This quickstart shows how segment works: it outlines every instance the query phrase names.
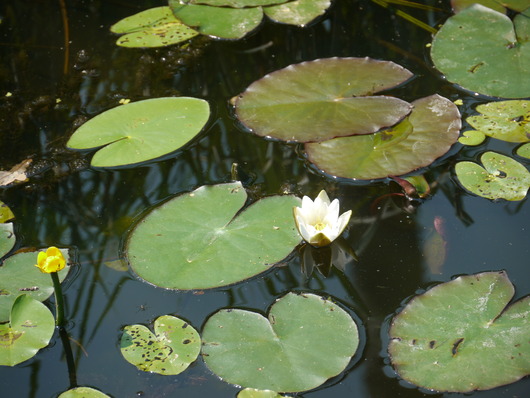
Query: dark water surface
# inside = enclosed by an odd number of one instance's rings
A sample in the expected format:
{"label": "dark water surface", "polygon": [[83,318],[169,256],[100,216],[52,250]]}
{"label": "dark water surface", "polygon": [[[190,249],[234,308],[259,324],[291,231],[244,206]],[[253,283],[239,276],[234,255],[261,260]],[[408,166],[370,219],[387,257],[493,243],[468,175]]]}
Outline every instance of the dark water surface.
{"label": "dark water surface", "polygon": [[[400,200],[377,199],[399,189],[386,181],[359,184],[327,178],[308,168],[297,147],[267,141],[239,129],[227,101],[265,74],[297,62],[335,56],[356,56],[390,60],[409,68],[417,78],[390,93],[408,101],[437,93],[453,100],[461,97],[463,117],[468,116],[478,99],[445,83],[430,67],[425,46],[431,39],[430,34],[371,2],[337,0],[325,16],[304,29],[265,22],[256,34],[238,42],[221,42],[198,38],[186,49],[175,47],[147,50],[117,48],[108,28],[119,19],[153,6],[164,5],[164,1],[65,1],[69,34],[67,47],[60,1],[2,0],[0,32],[0,169],[7,169],[30,156],[34,159],[30,182],[1,190],[0,197],[16,214],[17,248],[55,246],[75,248],[77,264],[66,288],[67,313],[79,384],[94,387],[114,397],[235,397],[238,389],[213,376],[200,358],[179,376],[160,376],[139,371],[122,358],[118,345],[122,327],[128,324],[148,324],[162,314],[181,316],[200,331],[207,318],[221,307],[239,307],[265,312],[275,299],[292,290],[308,290],[335,297],[345,308],[356,312],[364,329],[362,349],[344,374],[304,397],[389,397],[464,396],[457,394],[431,394],[399,381],[387,364],[384,333],[388,319],[408,297],[436,282],[447,281],[456,275],[505,269],[516,288],[516,298],[530,293],[529,262],[530,233],[528,201],[495,203],[462,192],[451,171],[458,156],[476,157],[485,147],[461,150],[459,145],[427,172],[428,181],[437,181],[432,197],[411,210]],[[355,210],[346,238],[360,259],[348,262],[344,273],[335,270],[326,278],[317,272],[309,281],[301,274],[299,257],[295,254],[285,265],[237,286],[202,292],[174,292],[156,288],[136,279],[132,273],[113,270],[104,264],[119,258],[125,233],[135,218],[152,205],[200,185],[228,182],[233,162],[238,162],[245,184],[258,196],[288,191],[315,196],[322,188],[341,200],[342,208]],[[122,97],[133,100],[180,95],[208,99],[213,114],[203,134],[183,150],[139,167],[107,170],[89,168],[90,154],[65,150],[65,142],[78,125],[87,119],[117,105]],[[56,335],[50,346],[19,366],[0,368],[0,397],[54,397],[69,388],[68,372],[61,343]],[[421,249],[432,230],[435,216],[445,219],[448,254],[439,274],[431,273]],[[515,384],[471,395],[481,398],[529,396],[530,382],[528,378]],[[447,19],[448,1],[428,2],[442,11],[409,11],[432,26]],[[511,154],[512,145],[489,141],[488,148]]]}

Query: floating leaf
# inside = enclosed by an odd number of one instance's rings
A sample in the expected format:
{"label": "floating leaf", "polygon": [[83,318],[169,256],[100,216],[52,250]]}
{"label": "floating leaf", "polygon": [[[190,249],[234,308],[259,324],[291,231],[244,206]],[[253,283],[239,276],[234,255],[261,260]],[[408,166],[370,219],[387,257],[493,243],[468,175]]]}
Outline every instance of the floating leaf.
{"label": "floating leaf", "polygon": [[329,7],[332,1],[328,0],[295,0],[280,5],[265,7],[263,9],[264,13],[271,19],[277,22],[301,26],[304,26],[325,12]]}
{"label": "floating leaf", "polygon": [[118,45],[124,47],[158,47],[170,45],[185,41],[199,34],[198,32],[184,24],[175,18],[170,8],[166,6],[153,8],[146,10],[123,19],[110,27],[112,33],[125,34],[116,41]]}
{"label": "floating leaf", "polygon": [[486,139],[486,135],[480,131],[472,130],[468,130],[464,132],[463,132],[461,137],[459,137],[458,142],[464,145],[473,146],[480,145]]}
{"label": "floating leaf", "polygon": [[175,375],[184,371],[198,357],[201,347],[201,340],[197,331],[186,322],[178,318],[166,315],[156,319],[154,323],[154,334],[146,327],[142,325],[130,325],[125,327],[121,338],[120,349],[125,359],[142,371],[151,372],[167,375]]}
{"label": "floating leaf", "polygon": [[519,147],[516,152],[517,154],[518,155],[522,157],[529,158],[530,160],[530,143],[526,144],[525,144]]}
{"label": "floating leaf", "polygon": [[92,159],[91,164],[96,167],[112,167],[133,164],[157,158],[178,149],[188,142],[199,133],[206,123],[209,117],[209,107],[207,102],[200,99],[185,97],[176,98],[158,98],[134,102],[111,109],[93,118],[77,129],[67,143],[68,148],[85,149],[95,148],[106,145],[96,153]]}
{"label": "floating leaf", "polygon": [[530,373],[530,344],[528,340],[530,333],[530,295],[506,307],[515,291],[505,272],[486,272],[479,274],[459,277],[449,282],[443,283],[412,299],[392,321],[389,332],[390,340],[388,349],[392,365],[402,378],[421,387],[437,391],[466,392],[489,389],[516,381]]}
{"label": "floating leaf", "polygon": [[181,195],[158,206],[139,222],[130,235],[126,250],[127,257],[132,268],[139,277],[157,286],[174,289],[204,289],[228,285],[249,278],[265,271],[286,257],[300,241],[292,215],[292,208],[300,204],[300,200],[292,196],[276,196],[265,198],[240,211],[248,196],[240,182],[210,186],[203,186],[192,192]]}
{"label": "floating leaf", "polygon": [[372,133],[384,127],[393,125],[405,117],[411,110],[410,104],[397,98],[385,96],[372,96],[372,94],[395,86],[410,78],[412,74],[406,69],[392,62],[375,60],[368,58],[328,58],[296,64],[274,72],[253,83],[236,100],[236,113],[239,120],[255,133],[261,136],[268,136],[287,141],[307,142],[327,140],[333,137]]}
{"label": "floating leaf", "polygon": [[284,3],[290,0],[180,0],[181,3],[194,4],[200,4],[221,7],[243,8],[250,7],[265,6]]}
{"label": "floating leaf", "polygon": [[313,294],[299,294],[289,293],[271,305],[268,318],[258,313],[239,309],[225,309],[219,311],[209,318],[203,329],[203,356],[208,367],[221,378],[230,383],[258,389],[268,389],[276,391],[295,392],[315,388],[344,370],[357,350],[359,342],[357,326],[348,313],[329,300]]}
{"label": "floating leaf", "polygon": [[6,204],[1,201],[0,202],[0,223],[5,223],[15,218],[14,214],[11,210]]}
{"label": "floating leaf", "polygon": [[12,223],[0,223],[0,257],[2,257],[10,251],[14,247],[16,239],[14,232]]}
{"label": "floating leaf", "polygon": [[99,391],[92,388],[86,387],[77,387],[70,390],[64,392],[60,394],[58,398],[109,398],[111,397]]}
{"label": "floating leaf", "polygon": [[479,196],[489,199],[504,199],[512,201],[516,201],[524,199],[530,186],[530,172],[521,164],[512,158],[493,152],[486,152],[480,157],[484,167],[472,162],[466,161],[457,163],[455,169],[458,179],[464,188]]}
{"label": "floating leaf", "polygon": [[237,398],[281,398],[285,396],[283,396],[274,391],[268,390],[260,390],[249,388],[245,388],[238,393]]}
{"label": "floating leaf", "polygon": [[449,18],[435,36],[431,48],[431,55],[436,68],[440,70],[450,82],[454,82],[466,89],[487,95],[512,98],[530,97],[530,81],[527,77],[530,73],[530,23],[525,15],[519,15],[515,17],[513,22],[506,16],[489,8],[479,5],[474,5]]}
{"label": "floating leaf", "polygon": [[[36,300],[44,301],[54,292],[52,280],[49,274],[42,273],[35,265],[37,261],[37,252],[26,252],[16,254],[6,259],[0,268],[0,322],[4,322],[8,320],[12,305],[17,297],[22,294],[26,294]],[[68,266],[58,273],[62,282],[69,272],[70,267]],[[66,249],[60,249],[67,261],[68,259],[68,254]]]}
{"label": "floating leaf", "polygon": [[453,10],[457,13],[470,6],[474,4],[480,4],[499,12],[505,13],[507,8],[520,12],[526,9],[529,5],[528,0],[501,0],[503,1],[495,0],[452,0],[451,2]]}
{"label": "floating leaf", "polygon": [[27,295],[24,294],[17,297],[10,310],[9,323],[0,324],[0,365],[14,366],[33,357],[41,348],[47,346],[55,330],[55,321],[53,316],[49,309],[43,304]]}
{"label": "floating leaf", "polygon": [[357,179],[373,179],[405,174],[421,167],[428,166],[436,159],[444,155],[457,140],[461,124],[459,111],[455,105],[447,99],[438,95],[434,95],[414,101],[411,115],[392,128],[370,135],[338,138],[323,142],[306,144],[305,147],[309,160],[327,173],[336,176]]}
{"label": "floating leaf", "polygon": [[200,5],[186,4],[178,0],[169,0],[169,4],[175,16],[185,24],[197,30],[202,34],[225,39],[239,39],[243,37],[258,26],[263,18],[263,12],[261,7],[241,8],[216,7],[205,5]]}
{"label": "floating leaf", "polygon": [[0,187],[9,185],[15,183],[23,182],[27,180],[27,176],[26,172],[28,167],[31,163],[33,159],[27,159],[14,166],[8,171],[0,171]]}
{"label": "floating leaf", "polygon": [[526,142],[530,141],[530,101],[520,100],[512,100],[510,101],[490,102],[490,103],[479,105],[476,109],[481,115],[472,116],[467,118],[466,121],[477,130],[488,136],[505,141],[512,142]]}

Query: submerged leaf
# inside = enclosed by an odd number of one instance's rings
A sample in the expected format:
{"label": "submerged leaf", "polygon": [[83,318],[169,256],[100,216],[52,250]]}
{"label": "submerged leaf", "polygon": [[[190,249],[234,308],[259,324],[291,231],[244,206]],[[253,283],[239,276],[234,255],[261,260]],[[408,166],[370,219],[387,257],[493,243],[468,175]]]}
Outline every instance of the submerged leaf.
{"label": "submerged leaf", "polygon": [[207,102],[201,99],[185,97],[150,99],[131,103],[113,108],[91,119],[76,130],[67,143],[68,147],[78,149],[87,149],[105,146],[92,157],[91,164],[96,167],[112,167],[133,164],[157,158],[179,149],[199,133],[206,123],[209,117],[209,106]]}
{"label": "submerged leaf", "polygon": [[198,357],[201,346],[201,340],[197,331],[186,322],[176,317],[166,315],[156,319],[154,323],[154,334],[146,327],[142,325],[129,325],[125,327],[121,338],[120,349],[125,359],[142,371],[151,372],[167,375],[175,375],[184,371]]}
{"label": "submerged leaf", "polygon": [[221,378],[230,383],[258,389],[267,389],[275,391],[294,392],[315,388],[344,370],[357,350],[359,341],[357,325],[347,312],[329,300],[313,294],[299,294],[289,293],[272,304],[267,318],[258,313],[239,309],[225,309],[219,311],[209,318],[203,329],[203,357],[208,367]]}
{"label": "submerged leaf", "polygon": [[530,333],[530,295],[506,307],[515,291],[505,272],[485,272],[479,274],[459,277],[449,282],[443,283],[412,299],[399,314],[393,318],[389,332],[390,338],[388,350],[392,364],[400,377],[418,386],[434,391],[465,392],[489,389],[516,381],[530,373],[530,344],[528,340]]}
{"label": "submerged leaf", "polygon": [[392,128],[370,135],[338,138],[318,143],[310,143],[305,145],[309,160],[325,172],[334,176],[356,179],[374,179],[405,174],[421,167],[429,166],[434,160],[444,155],[457,140],[461,124],[459,111],[455,105],[447,99],[438,95],[434,95],[414,101],[411,115]]}
{"label": "submerged leaf", "polygon": [[260,136],[268,136],[287,141],[308,142],[321,141],[340,136],[349,136],[359,134],[369,134],[395,124],[405,117],[411,110],[411,104],[396,98],[385,96],[373,96],[374,93],[391,88],[409,79],[413,75],[408,70],[392,62],[375,60],[368,58],[328,58],[292,65],[272,73],[251,84],[237,99],[235,104],[237,117],[244,125]]}
{"label": "submerged leaf", "polygon": [[521,164],[512,158],[493,152],[485,152],[481,157],[484,168],[474,162],[464,161],[456,164],[455,169],[458,179],[464,188],[479,196],[489,199],[503,199],[512,201],[516,201],[524,199],[530,186],[530,172]]}
{"label": "submerged leaf", "polygon": [[134,227],[129,238],[126,250],[127,257],[132,268],[139,277],[157,286],[173,289],[205,289],[229,285],[262,273],[286,257],[300,241],[292,216],[293,207],[299,205],[300,200],[293,196],[272,196],[260,200],[241,211],[248,196],[240,182],[201,187],[192,192],[180,195],[156,207]]}
{"label": "submerged leaf", "polygon": [[431,49],[431,56],[435,65],[446,77],[449,81],[457,84],[466,89],[490,96],[496,96],[510,98],[522,98],[530,96],[530,80],[526,77],[530,75],[530,25],[529,18],[521,14],[515,17],[513,23],[508,17],[489,8],[479,5],[474,5],[451,17],[450,17],[438,32],[434,38]]}

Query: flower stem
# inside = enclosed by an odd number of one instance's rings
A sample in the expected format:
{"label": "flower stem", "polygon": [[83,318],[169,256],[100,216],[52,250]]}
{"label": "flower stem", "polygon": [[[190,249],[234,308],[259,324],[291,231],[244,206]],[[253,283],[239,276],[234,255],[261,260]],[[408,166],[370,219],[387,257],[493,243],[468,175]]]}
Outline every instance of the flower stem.
{"label": "flower stem", "polygon": [[57,272],[51,272],[50,274],[53,282],[55,295],[56,313],[56,326],[60,327],[60,328],[64,327],[65,323],[64,308],[64,303],[61,285],[58,274]]}

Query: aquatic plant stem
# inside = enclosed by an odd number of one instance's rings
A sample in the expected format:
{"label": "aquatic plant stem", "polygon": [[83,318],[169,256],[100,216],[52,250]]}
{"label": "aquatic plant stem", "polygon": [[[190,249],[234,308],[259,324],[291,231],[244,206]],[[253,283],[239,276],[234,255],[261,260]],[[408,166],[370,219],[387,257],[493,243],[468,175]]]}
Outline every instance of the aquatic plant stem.
{"label": "aquatic plant stem", "polygon": [[51,272],[50,274],[53,282],[55,295],[56,313],[56,327],[63,328],[65,324],[64,307],[64,303],[61,285],[58,274],[57,272]]}

